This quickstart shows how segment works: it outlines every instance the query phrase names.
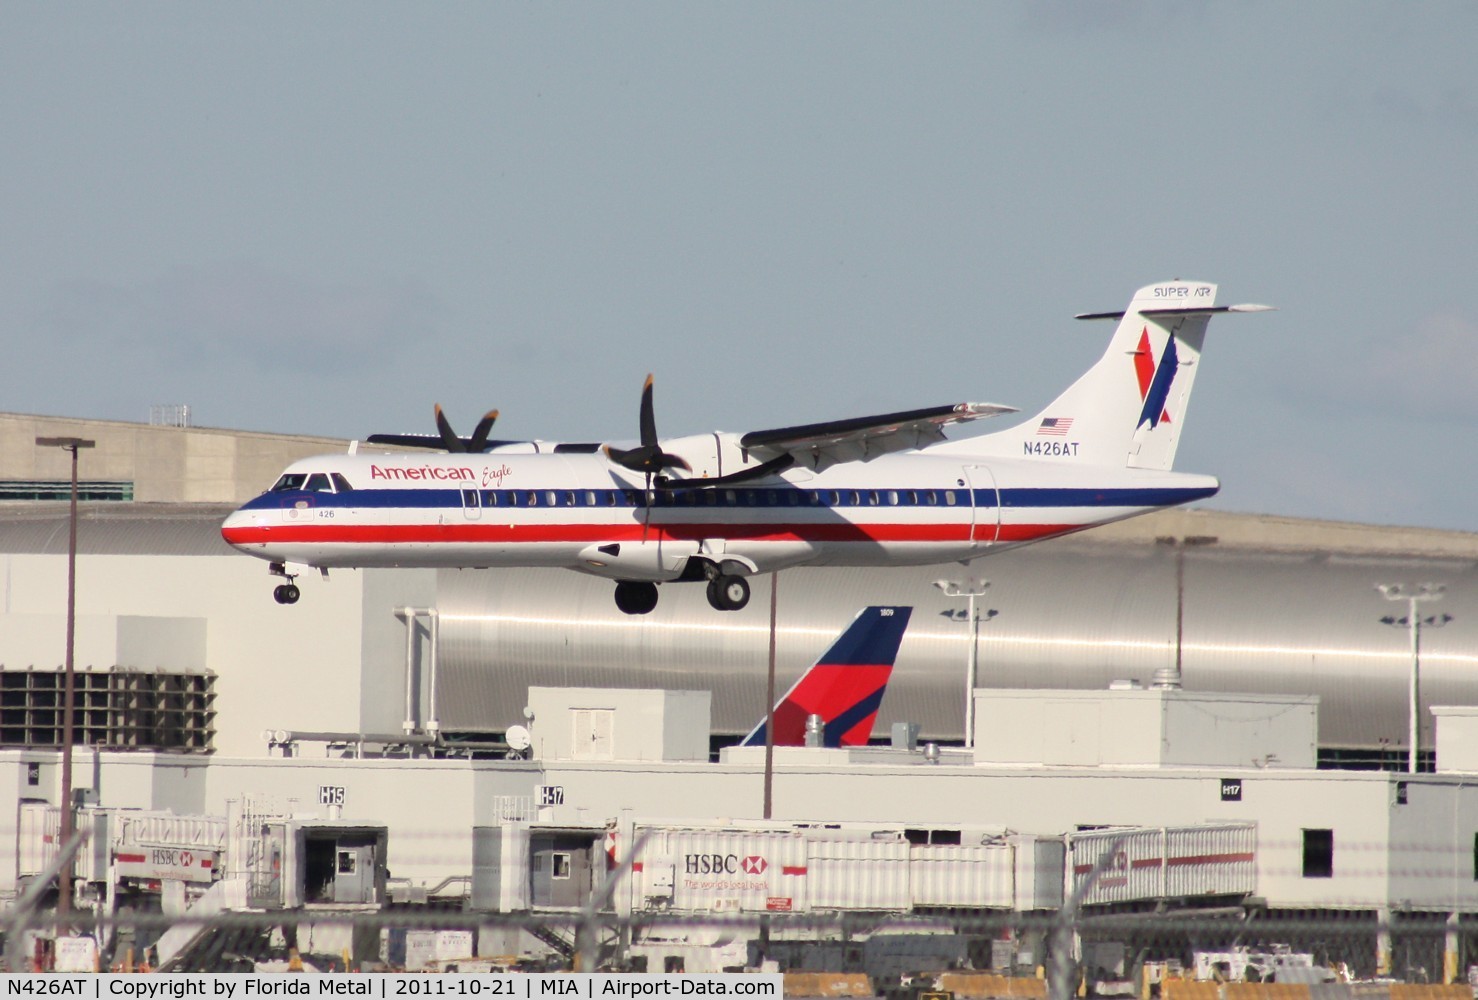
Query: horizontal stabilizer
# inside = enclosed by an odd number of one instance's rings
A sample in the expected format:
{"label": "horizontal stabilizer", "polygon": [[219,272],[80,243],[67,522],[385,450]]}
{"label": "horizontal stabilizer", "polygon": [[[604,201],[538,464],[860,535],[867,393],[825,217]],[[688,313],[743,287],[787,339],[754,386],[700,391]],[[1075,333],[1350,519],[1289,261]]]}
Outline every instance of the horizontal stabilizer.
{"label": "horizontal stabilizer", "polygon": [[[1240,304],[1231,306],[1149,309],[1138,310],[1138,314],[1144,316],[1186,316],[1209,315],[1221,313],[1243,313],[1276,311],[1276,307],[1256,304]],[[1123,311],[1078,314],[1073,318],[1081,320],[1098,320],[1105,319],[1120,320],[1127,314]]]}

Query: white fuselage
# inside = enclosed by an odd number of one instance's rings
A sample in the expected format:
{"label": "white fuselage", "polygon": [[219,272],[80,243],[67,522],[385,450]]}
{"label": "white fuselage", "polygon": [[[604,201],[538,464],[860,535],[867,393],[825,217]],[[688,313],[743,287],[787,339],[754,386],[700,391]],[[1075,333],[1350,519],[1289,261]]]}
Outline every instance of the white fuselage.
{"label": "white fuselage", "polygon": [[960,560],[1208,496],[1219,488],[1212,477],[949,453],[933,454],[927,449],[837,465],[818,473],[798,468],[764,480],[728,487],[649,491],[643,478],[594,454],[352,454],[307,459],[290,466],[277,486],[232,513],[221,528],[224,540],[246,553],[273,561],[320,567],[565,567],[621,580],[667,581],[679,577],[690,558],[698,557],[746,575],[800,565],[919,565]]}

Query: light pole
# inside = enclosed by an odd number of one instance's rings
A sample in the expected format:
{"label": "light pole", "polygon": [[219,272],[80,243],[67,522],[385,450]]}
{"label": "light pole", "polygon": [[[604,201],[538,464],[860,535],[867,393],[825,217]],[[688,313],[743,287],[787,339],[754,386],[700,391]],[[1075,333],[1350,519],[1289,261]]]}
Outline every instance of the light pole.
{"label": "light pole", "polygon": [[[967,658],[966,695],[964,714],[964,747],[973,748],[974,700],[978,671],[978,641],[980,617],[977,613],[977,598],[983,596],[990,585],[988,581],[969,579],[964,581],[946,580],[936,580],[932,584],[950,598],[963,597],[967,599],[967,617],[971,627],[971,635]],[[984,615],[988,619],[995,617],[999,612],[995,609],[988,609]],[[945,612],[953,621],[956,616],[951,612]]]}
{"label": "light pole", "polygon": [[778,572],[771,572],[768,644],[766,712],[765,718],[766,732],[764,763],[763,818],[767,820],[772,819],[773,795],[774,738],[774,712],[776,676],[777,622],[778,598]]}
{"label": "light pole", "polygon": [[1421,617],[1418,608],[1420,602],[1440,600],[1446,590],[1443,584],[1424,583],[1415,585],[1401,584],[1378,584],[1377,588],[1387,600],[1408,602],[1408,613],[1406,617],[1384,616],[1379,620],[1384,624],[1406,628],[1410,631],[1411,666],[1409,680],[1409,746],[1407,771],[1414,774],[1419,770],[1420,706],[1420,637],[1422,624],[1439,627],[1453,620],[1451,615]]}
{"label": "light pole", "polygon": [[[72,794],[72,753],[74,738],[74,673],[76,565],[78,509],[78,450],[95,447],[95,441],[76,437],[36,437],[35,442],[38,447],[60,447],[71,452],[71,463],[67,603],[63,706],[61,818],[59,836],[59,849],[71,842],[74,829]],[[72,864],[63,864],[58,874],[58,918],[65,918],[70,909],[72,890]]]}
{"label": "light pole", "polygon": [[1156,671],[1154,686],[1158,688],[1180,689],[1183,685],[1184,560],[1186,548],[1215,544],[1220,539],[1216,536],[1193,535],[1180,537],[1174,536],[1161,536],[1156,538],[1157,544],[1172,546],[1175,550],[1176,584],[1176,616],[1175,655],[1173,671],[1167,674],[1163,669]]}

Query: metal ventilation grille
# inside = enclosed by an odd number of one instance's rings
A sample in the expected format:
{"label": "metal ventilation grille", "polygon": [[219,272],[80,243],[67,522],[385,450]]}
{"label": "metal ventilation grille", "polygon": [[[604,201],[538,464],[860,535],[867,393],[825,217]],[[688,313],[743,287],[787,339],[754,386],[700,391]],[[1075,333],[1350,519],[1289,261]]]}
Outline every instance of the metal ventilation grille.
{"label": "metal ventilation grille", "polygon": [[[69,501],[71,494],[70,480],[0,480],[0,500],[13,501]],[[108,501],[129,502],[134,500],[134,481],[79,480],[77,485],[79,501]]]}
{"label": "metal ventilation grille", "polygon": [[[210,752],[214,736],[214,679],[213,675],[159,672],[79,671],[74,674],[73,723],[76,744],[106,749]],[[12,747],[53,748],[63,746],[65,676],[62,670],[0,670],[0,745]]]}

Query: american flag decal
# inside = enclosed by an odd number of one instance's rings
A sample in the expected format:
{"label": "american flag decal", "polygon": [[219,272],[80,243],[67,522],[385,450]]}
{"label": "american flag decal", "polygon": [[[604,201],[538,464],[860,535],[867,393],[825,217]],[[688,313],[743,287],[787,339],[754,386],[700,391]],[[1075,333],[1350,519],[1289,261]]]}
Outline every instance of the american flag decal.
{"label": "american flag decal", "polygon": [[1056,436],[1066,436],[1073,423],[1073,418],[1048,417],[1042,420],[1037,431],[1037,435]]}

